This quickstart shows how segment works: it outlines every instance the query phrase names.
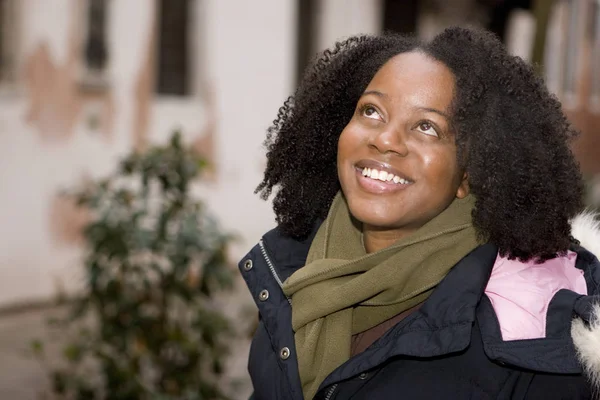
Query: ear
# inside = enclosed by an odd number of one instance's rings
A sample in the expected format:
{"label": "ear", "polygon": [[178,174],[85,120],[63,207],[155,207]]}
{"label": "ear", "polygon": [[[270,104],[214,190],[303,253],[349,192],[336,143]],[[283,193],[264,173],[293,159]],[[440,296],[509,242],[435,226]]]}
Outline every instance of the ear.
{"label": "ear", "polygon": [[466,172],[465,172],[457,189],[456,196],[456,198],[461,199],[465,198],[470,192],[470,190],[468,182],[468,176]]}

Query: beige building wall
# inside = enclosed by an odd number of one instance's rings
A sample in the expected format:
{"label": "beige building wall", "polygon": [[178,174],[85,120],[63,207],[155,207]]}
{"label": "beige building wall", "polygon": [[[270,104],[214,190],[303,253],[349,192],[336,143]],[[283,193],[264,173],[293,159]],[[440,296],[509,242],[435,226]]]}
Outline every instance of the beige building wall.
{"label": "beige building wall", "polygon": [[77,231],[83,220],[71,205],[58,200],[59,191],[90,178],[102,177],[114,170],[118,158],[133,149],[165,141],[173,129],[182,128],[185,139],[208,152],[216,166],[213,180],[198,187],[196,191],[227,229],[238,234],[240,239],[231,252],[232,262],[242,255],[275,223],[270,206],[252,193],[260,180],[264,164],[263,138],[266,130],[286,96],[291,93],[295,50],[295,0],[224,1],[216,0],[194,0],[193,31],[193,95],[186,97],[157,96],[154,92],[154,70],[156,38],[156,2],[149,0],[111,0],[107,31],[109,55],[105,88],[99,92],[85,89],[81,54],[84,37],[85,0],[18,0],[18,22],[16,32],[19,38],[17,77],[15,85],[0,87],[0,294],[0,307],[54,296],[59,291],[79,288],[82,250],[77,240]]}

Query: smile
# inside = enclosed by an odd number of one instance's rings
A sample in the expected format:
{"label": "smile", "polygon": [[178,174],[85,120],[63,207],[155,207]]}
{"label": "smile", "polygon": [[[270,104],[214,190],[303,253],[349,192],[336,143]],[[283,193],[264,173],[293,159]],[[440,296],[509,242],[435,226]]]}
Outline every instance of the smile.
{"label": "smile", "polygon": [[381,169],[360,166],[355,166],[355,171],[358,183],[362,190],[368,193],[379,195],[389,194],[404,190],[412,185],[414,182],[405,178],[402,178],[392,172]]}
{"label": "smile", "polygon": [[371,168],[366,167],[362,169],[362,176],[365,177],[383,182],[387,182],[396,184],[405,185],[409,184],[411,182],[398,176],[393,174],[394,173],[389,173],[383,170],[379,170]]}

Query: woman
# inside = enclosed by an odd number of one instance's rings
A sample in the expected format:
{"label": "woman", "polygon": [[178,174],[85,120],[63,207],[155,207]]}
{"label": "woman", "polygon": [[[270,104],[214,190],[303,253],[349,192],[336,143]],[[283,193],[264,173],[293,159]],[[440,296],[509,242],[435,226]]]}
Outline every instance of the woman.
{"label": "woman", "polygon": [[582,179],[567,142],[576,134],[562,113],[560,104],[523,60],[508,55],[500,42],[488,33],[452,28],[426,43],[402,36],[354,37],[326,52],[304,78],[294,97],[285,103],[267,136],[268,164],[259,191],[265,199],[276,189],[274,204],[278,225],[240,263],[240,268],[259,309],[260,321],[251,346],[249,364],[255,399],[591,399],[593,380],[598,377],[600,350],[593,344],[600,336],[597,318],[600,262],[571,236],[571,221],[581,209]]}

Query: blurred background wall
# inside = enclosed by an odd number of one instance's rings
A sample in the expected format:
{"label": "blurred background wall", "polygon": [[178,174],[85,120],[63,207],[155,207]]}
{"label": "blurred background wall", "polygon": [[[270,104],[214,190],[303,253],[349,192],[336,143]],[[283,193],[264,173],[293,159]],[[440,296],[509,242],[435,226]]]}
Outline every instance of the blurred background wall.
{"label": "blurred background wall", "polygon": [[0,135],[0,274],[0,305],[47,298],[77,286],[77,273],[81,252],[78,246],[79,230],[86,219],[72,205],[58,199],[59,191],[90,178],[103,176],[114,170],[117,158],[133,148],[142,150],[149,144],[166,140],[174,129],[181,129],[186,139],[201,149],[215,165],[213,178],[198,190],[225,226],[242,235],[235,256],[274,224],[270,206],[252,194],[260,179],[264,163],[261,145],[265,131],[280,105],[293,88],[295,35],[295,2],[277,0],[254,2],[239,1],[151,0],[1,0]]}

